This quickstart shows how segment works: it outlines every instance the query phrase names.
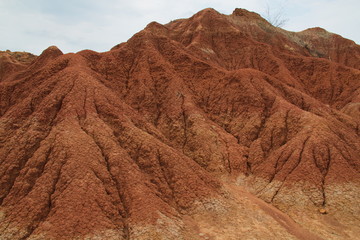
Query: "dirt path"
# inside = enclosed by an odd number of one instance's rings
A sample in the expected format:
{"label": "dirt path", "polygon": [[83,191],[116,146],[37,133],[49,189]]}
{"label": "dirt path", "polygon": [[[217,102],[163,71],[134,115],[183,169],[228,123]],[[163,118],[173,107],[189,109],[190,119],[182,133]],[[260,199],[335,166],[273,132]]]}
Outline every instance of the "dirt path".
{"label": "dirt path", "polygon": [[225,188],[232,193],[232,194],[237,200],[241,201],[244,196],[259,206],[265,213],[269,215],[288,231],[288,232],[296,237],[301,240],[325,240],[321,238],[305,229],[298,224],[291,218],[286,214],[281,211],[275,207],[265,202],[247,191],[242,187],[227,183],[224,183]]}

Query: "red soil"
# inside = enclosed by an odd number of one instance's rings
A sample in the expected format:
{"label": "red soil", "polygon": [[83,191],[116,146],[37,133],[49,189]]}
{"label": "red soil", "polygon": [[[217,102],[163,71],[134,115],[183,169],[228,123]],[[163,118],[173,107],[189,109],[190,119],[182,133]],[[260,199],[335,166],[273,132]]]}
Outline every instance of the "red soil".
{"label": "red soil", "polygon": [[[298,33],[288,32],[272,26],[258,15],[242,9],[236,9],[232,15],[222,15],[212,9],[206,9],[187,19],[177,20],[165,25],[153,22],[127,42],[116,46],[109,52],[99,53],[88,50],[65,55],[55,47],[50,47],[30,62],[15,60],[8,54],[0,59],[0,239],[68,239],[95,236],[105,239],[153,239],[174,238],[197,239],[186,229],[188,216],[212,199],[228,201],[221,180],[225,175],[240,179],[259,197],[289,214],[298,208],[325,208],[344,225],[348,224],[347,235],[360,230],[351,224],[359,225],[358,215],[360,208],[354,205],[359,196],[360,178],[360,70],[359,45],[323,30],[309,30]],[[330,230],[307,229],[312,232],[304,235],[290,218],[280,215],[291,225],[283,227],[291,235],[301,239],[309,236],[318,239],[314,234],[330,239]],[[172,220],[162,230],[158,225],[162,215]],[[278,212],[260,203],[265,214],[280,216]],[[180,229],[178,235],[168,229],[174,226]]]}

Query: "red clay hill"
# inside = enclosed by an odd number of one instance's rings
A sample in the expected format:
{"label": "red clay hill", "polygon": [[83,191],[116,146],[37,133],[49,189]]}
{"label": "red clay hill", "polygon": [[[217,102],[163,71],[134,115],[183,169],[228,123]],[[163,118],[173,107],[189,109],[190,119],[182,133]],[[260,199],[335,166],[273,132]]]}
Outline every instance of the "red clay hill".
{"label": "red clay hill", "polygon": [[108,52],[102,53],[86,50],[77,53],[63,54],[57,47],[50,47],[37,57],[24,53],[0,52],[0,239],[257,239],[357,239],[360,233],[360,47],[353,42],[319,28],[293,33],[273,26],[257,14],[238,8],[230,15],[223,15],[212,9],[206,9],[189,18],[173,21],[165,25],[153,22],[126,42],[116,46]]}

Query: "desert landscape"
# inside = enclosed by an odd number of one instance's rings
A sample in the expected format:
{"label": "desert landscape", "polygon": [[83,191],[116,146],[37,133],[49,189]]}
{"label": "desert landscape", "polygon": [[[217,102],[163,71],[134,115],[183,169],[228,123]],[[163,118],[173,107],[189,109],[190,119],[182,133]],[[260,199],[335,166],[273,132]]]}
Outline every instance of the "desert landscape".
{"label": "desert landscape", "polygon": [[110,51],[101,53],[89,50],[65,54],[55,46],[48,47],[39,57],[30,53],[5,51],[0,52],[0,239],[9,240],[72,239],[178,239],[236,240],[241,239],[279,239],[322,240],[360,239],[360,45],[319,27],[292,33],[272,25],[258,14],[237,7],[229,16],[210,8],[201,11],[187,19],[175,20],[163,25],[153,21],[126,42],[114,46]]}

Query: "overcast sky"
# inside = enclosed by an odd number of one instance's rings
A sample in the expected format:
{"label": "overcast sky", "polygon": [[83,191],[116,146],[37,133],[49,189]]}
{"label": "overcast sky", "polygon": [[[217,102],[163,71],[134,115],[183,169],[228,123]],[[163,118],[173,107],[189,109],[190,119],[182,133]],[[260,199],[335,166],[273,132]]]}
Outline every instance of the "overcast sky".
{"label": "overcast sky", "polygon": [[153,20],[163,24],[175,19],[188,17],[205,8],[211,7],[224,14],[231,14],[235,8],[244,8],[264,15],[268,4],[273,14],[280,10],[288,20],[284,28],[291,31],[299,31],[318,26],[360,43],[360,0],[239,0],[134,0],[0,0],[0,50],[25,51],[39,54],[50,45],[57,45],[64,53],[71,52],[77,52],[84,49],[89,49],[101,52],[107,51],[116,44],[126,41],[134,34],[142,29]]}

